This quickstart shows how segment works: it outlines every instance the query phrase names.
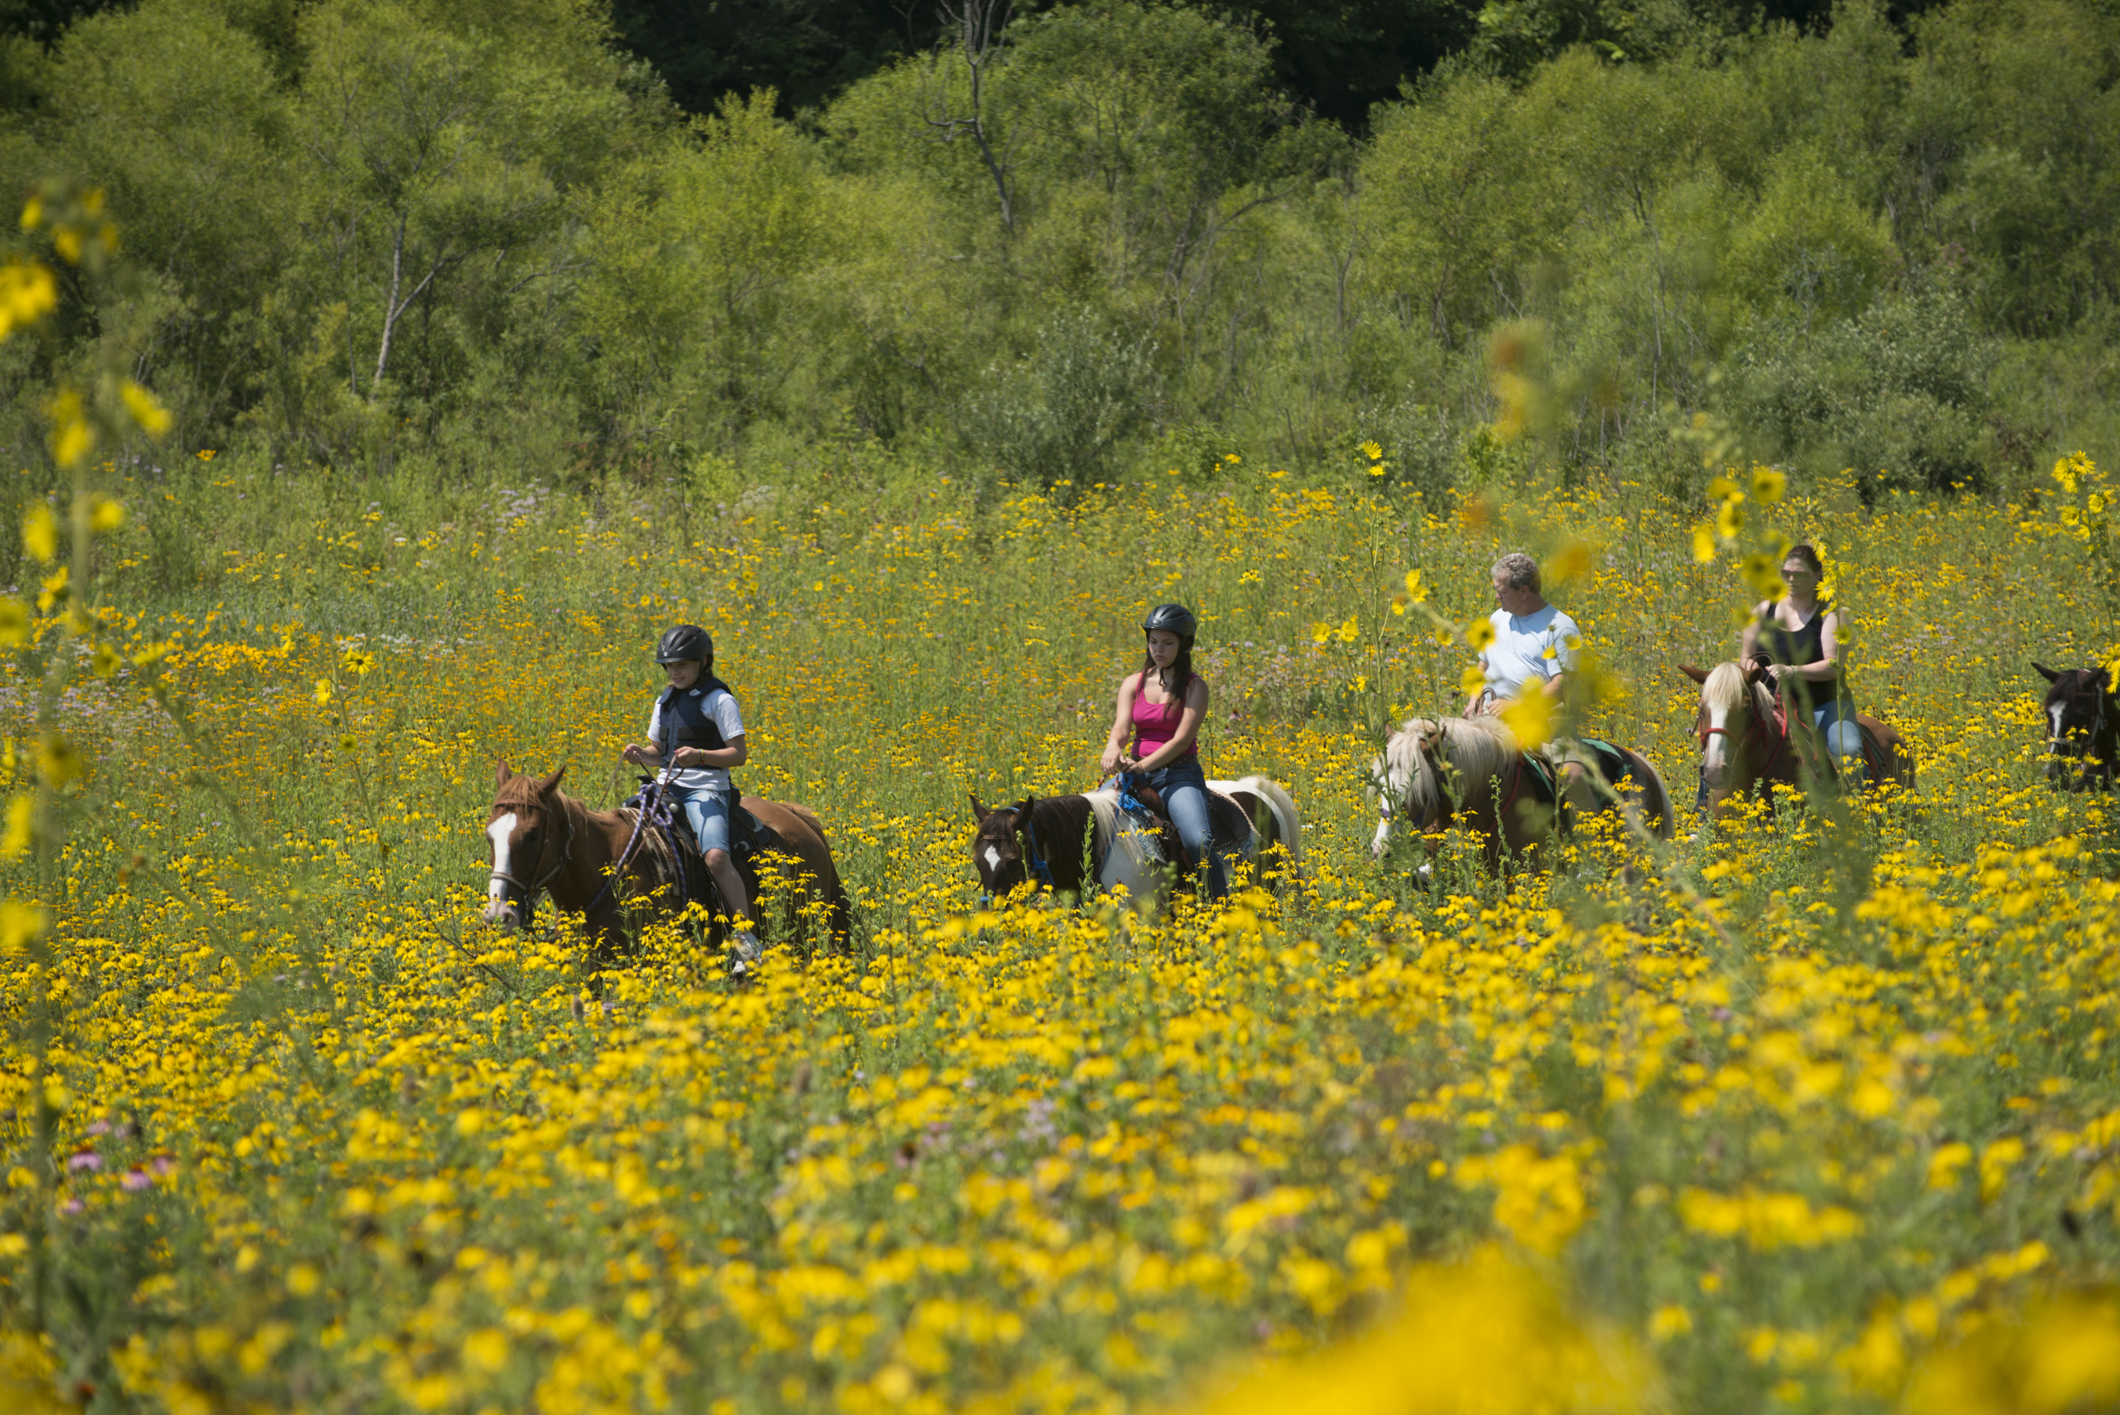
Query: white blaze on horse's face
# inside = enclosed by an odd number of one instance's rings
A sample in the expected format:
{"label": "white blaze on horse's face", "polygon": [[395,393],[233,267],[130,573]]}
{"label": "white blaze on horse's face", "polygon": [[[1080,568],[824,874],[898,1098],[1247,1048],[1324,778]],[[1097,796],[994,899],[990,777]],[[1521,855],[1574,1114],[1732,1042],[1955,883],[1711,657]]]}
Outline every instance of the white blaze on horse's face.
{"label": "white blaze on horse's face", "polygon": [[991,877],[992,872],[998,870],[1001,863],[1001,855],[996,847],[989,845],[983,854]]}
{"label": "white blaze on horse's face", "polygon": [[2064,704],[2057,703],[2050,706],[2049,711],[2052,727],[2050,741],[2058,746],[2063,740]]}
{"label": "white blaze on horse's face", "polygon": [[1377,778],[1381,783],[1378,802],[1379,818],[1372,842],[1372,857],[1379,860],[1383,859],[1390,847],[1395,829],[1395,803],[1403,804],[1407,785],[1399,774],[1386,767],[1381,759],[1373,770],[1379,769]]}
{"label": "white blaze on horse's face", "polygon": [[1702,762],[1705,782],[1712,789],[1720,789],[1726,781],[1730,766],[1728,723],[1728,713],[1725,707],[1704,705],[1704,710],[1708,716],[1710,733],[1707,737]]}
{"label": "white blaze on horse's face", "polygon": [[517,814],[511,811],[495,819],[486,830],[492,847],[493,872],[488,885],[488,905],[484,913],[487,922],[500,922],[513,917],[506,895],[506,884],[500,876],[513,873],[511,865],[510,839],[518,822]]}

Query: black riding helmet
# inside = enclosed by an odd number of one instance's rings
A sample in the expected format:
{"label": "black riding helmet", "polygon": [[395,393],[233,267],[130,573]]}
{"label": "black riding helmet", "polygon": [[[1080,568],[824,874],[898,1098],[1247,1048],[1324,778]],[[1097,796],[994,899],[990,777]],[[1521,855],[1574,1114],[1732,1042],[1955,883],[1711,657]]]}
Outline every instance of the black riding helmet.
{"label": "black riding helmet", "polygon": [[714,654],[713,644],[709,634],[698,626],[686,624],[669,629],[660,639],[655,654],[655,662],[660,665],[689,661],[711,664]]}
{"label": "black riding helmet", "polygon": [[1197,623],[1195,615],[1183,606],[1175,603],[1167,603],[1156,606],[1148,613],[1141,626],[1144,633],[1159,630],[1167,631],[1175,634],[1188,644],[1196,637]]}

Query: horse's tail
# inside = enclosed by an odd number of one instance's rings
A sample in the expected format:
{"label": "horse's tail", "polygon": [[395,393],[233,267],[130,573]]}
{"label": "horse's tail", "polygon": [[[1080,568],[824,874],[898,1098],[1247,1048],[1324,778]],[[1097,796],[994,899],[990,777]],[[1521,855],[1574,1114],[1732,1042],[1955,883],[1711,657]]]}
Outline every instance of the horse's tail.
{"label": "horse's tail", "polygon": [[1666,783],[1653,763],[1641,752],[1627,747],[1626,753],[1633,764],[1646,771],[1653,788],[1653,798],[1649,804],[1653,807],[1651,823],[1652,832],[1660,839],[1672,839],[1675,832],[1675,816],[1672,799]]}
{"label": "horse's tail", "polygon": [[806,806],[794,803],[778,803],[812,832],[822,853],[823,878],[814,881],[826,901],[826,918],[829,940],[842,949],[850,942],[853,922],[852,901],[840,878],[825,829],[816,814]]}
{"label": "horse's tail", "polygon": [[1254,774],[1239,779],[1235,784],[1239,789],[1251,791],[1265,801],[1273,818],[1274,831],[1273,842],[1282,846],[1292,872],[1300,876],[1302,861],[1301,825],[1294,798],[1283,786],[1266,776]]}

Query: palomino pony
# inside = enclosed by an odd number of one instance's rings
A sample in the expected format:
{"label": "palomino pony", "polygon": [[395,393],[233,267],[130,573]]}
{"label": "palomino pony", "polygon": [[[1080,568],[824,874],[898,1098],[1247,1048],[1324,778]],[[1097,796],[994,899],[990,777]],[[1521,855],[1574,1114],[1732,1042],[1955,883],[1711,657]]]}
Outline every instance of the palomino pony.
{"label": "palomino pony", "polygon": [[[514,773],[504,761],[498,765],[496,791],[486,832],[492,857],[484,919],[505,928],[528,928],[539,894],[549,894],[556,910],[584,918],[602,956],[614,957],[625,941],[623,906],[632,895],[652,894],[667,908],[685,894],[686,862],[677,858],[659,830],[642,825],[634,808],[595,812],[559,790],[564,767],[545,778]],[[832,940],[843,944],[849,924],[848,903],[820,823],[807,808],[744,796],[741,804],[775,837],[770,848],[795,860],[790,872],[800,887],[789,894],[783,924],[794,927],[802,894],[826,900]],[[753,901],[759,899],[756,863],[740,858],[736,863]],[[707,878],[695,855],[691,860],[692,880]],[[623,874],[614,879],[611,866],[624,860]]]}
{"label": "palomino pony", "polygon": [[[1029,881],[1045,889],[1082,896],[1085,892],[1083,845],[1086,834],[1091,843],[1089,878],[1106,888],[1123,886],[1137,909],[1151,909],[1165,893],[1167,874],[1127,837],[1131,824],[1120,810],[1118,790],[1108,786],[1086,795],[1029,797],[1015,805],[987,809],[973,795],[970,802],[979,827],[971,846],[983,893],[999,898]],[[1291,871],[1301,867],[1300,825],[1294,801],[1282,786],[1261,775],[1207,782],[1214,841],[1247,860],[1257,860],[1263,850],[1279,846]],[[1181,858],[1176,832],[1166,828],[1158,836],[1158,848],[1167,859]],[[1143,803],[1160,809],[1160,800],[1148,799]]]}
{"label": "palomino pony", "polygon": [[[1684,664],[1679,670],[1701,686],[1701,701],[1696,726],[1709,815],[1712,819],[1725,801],[1763,784],[1800,785],[1800,759],[1807,754],[1824,757],[1822,742],[1799,742],[1758,663],[1731,661],[1706,671]],[[1915,761],[1897,731],[1865,713],[1854,716],[1861,736],[1865,786],[1895,780],[1907,792],[1915,787]]]}
{"label": "palomino pony", "polygon": [[[1399,824],[1409,821],[1425,839],[1432,860],[1441,833],[1456,824],[1483,838],[1489,868],[1499,868],[1504,853],[1539,860],[1541,850],[1567,822],[1566,796],[1582,810],[1581,792],[1570,793],[1545,760],[1525,753],[1503,718],[1487,717],[1409,720],[1391,736],[1371,769],[1378,796],[1379,823],[1371,845],[1379,860],[1388,852]],[[1619,800],[1630,804],[1659,839],[1671,837],[1675,819],[1666,785],[1652,764],[1632,749],[1593,739],[1567,744],[1560,753],[1563,765],[1579,766],[1607,788],[1594,794],[1588,809],[1607,811]]]}
{"label": "palomino pony", "polygon": [[2120,765],[2120,671],[2096,667],[2057,671],[2035,662],[2031,665],[2050,683],[2041,707],[2047,724],[2049,756],[2046,779],[2070,791],[2113,788]]}

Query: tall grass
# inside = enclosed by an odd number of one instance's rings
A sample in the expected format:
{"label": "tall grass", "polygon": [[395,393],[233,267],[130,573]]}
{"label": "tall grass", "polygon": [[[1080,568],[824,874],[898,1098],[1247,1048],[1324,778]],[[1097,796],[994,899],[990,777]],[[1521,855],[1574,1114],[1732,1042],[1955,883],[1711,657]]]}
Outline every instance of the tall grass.
{"label": "tall grass", "polygon": [[[2044,788],[2031,657],[2076,663],[2104,646],[2070,537],[2023,507],[1830,496],[1773,508],[1783,530],[1825,543],[1853,629],[1856,692],[1908,736],[1923,765],[1917,798],[1733,820],[1652,868],[1634,843],[1586,826],[1554,875],[1492,881],[1449,842],[1434,891],[1367,857],[1366,759],[1397,717],[1447,709],[1470,652],[1390,603],[1415,567],[1450,621],[1484,614],[1488,565],[1510,547],[1584,567],[1550,587],[1620,686],[1596,728],[1645,750],[1690,801],[1694,691],[1673,665],[1729,658],[1746,594],[1728,565],[1693,558],[1694,512],[1627,483],[1445,505],[1256,467],[1033,495],[902,461],[653,484],[470,486],[322,479],[223,458],[131,481],[103,583],[169,657],[76,690],[64,712],[91,760],[57,910],[67,1024],[51,1055],[68,1091],[52,1244],[65,1287],[46,1344],[8,1347],[9,1371],[97,1408],[931,1408],[975,1404],[1102,1409],[1181,1396],[1233,1364],[1314,1349],[1448,1279],[1434,1269],[1489,1245],[1576,1304],[1522,1307],[1525,1366],[1593,1349],[1627,1397],[1707,1410],[1881,1408],[1933,1360],[2017,1360],[1954,1344],[2062,1285],[2110,1279],[2115,1258],[2114,891],[2102,804]],[[708,626],[751,729],[746,789],[818,809],[858,903],[847,954],[790,939],[754,990],[734,990],[681,931],[648,929],[637,960],[593,981],[572,932],[498,936],[475,921],[493,762],[551,771],[597,806],[628,788],[617,750],[646,726],[656,632],[682,619]],[[1295,790],[1313,864],[1299,885],[1143,924],[1103,901],[976,912],[966,802],[1087,787],[1143,608],[1173,598],[1201,611],[1210,772],[1267,771]],[[23,1323],[28,1191],[0,1219],[0,1325]],[[20,1065],[5,1072],[15,1168],[36,1165]],[[1492,1401],[1573,1400],[1495,1383]]]}

